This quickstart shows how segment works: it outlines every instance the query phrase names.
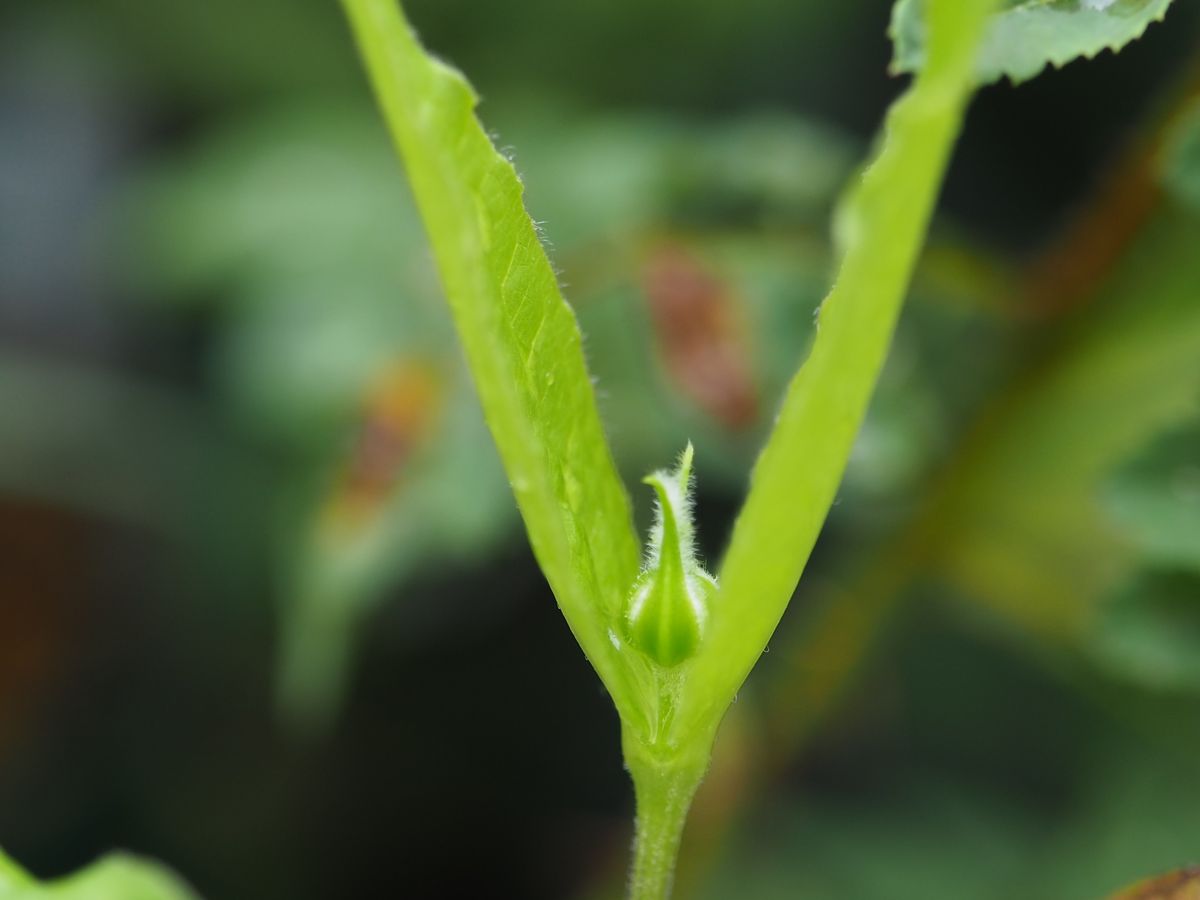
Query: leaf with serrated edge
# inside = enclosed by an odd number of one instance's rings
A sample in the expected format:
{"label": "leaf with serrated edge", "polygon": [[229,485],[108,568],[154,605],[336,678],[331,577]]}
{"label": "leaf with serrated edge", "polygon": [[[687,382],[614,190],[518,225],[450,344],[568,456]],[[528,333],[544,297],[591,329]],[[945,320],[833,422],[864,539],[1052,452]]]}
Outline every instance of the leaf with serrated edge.
{"label": "leaf with serrated edge", "polygon": [[639,568],[639,551],[626,492],[616,472],[602,429],[574,315],[561,296],[553,271],[523,204],[522,186],[510,162],[497,152],[474,114],[477,98],[461,74],[424,52],[395,0],[343,0],[394,139],[403,158],[490,427],[509,476],[537,559],[575,636],[607,686],[625,722],[644,722],[645,668],[621,652],[610,631]]}
{"label": "leaf with serrated edge", "polygon": [[[1035,77],[1048,65],[1061,67],[1078,58],[1091,58],[1105,50],[1117,51],[1142,35],[1151,24],[1164,18],[1172,0],[1008,0],[990,21],[978,59],[977,74],[980,83],[989,83],[1005,76],[1018,83]],[[891,33],[894,43],[893,71],[914,72],[923,67],[926,58],[924,16],[925,0],[898,0],[893,10]]]}

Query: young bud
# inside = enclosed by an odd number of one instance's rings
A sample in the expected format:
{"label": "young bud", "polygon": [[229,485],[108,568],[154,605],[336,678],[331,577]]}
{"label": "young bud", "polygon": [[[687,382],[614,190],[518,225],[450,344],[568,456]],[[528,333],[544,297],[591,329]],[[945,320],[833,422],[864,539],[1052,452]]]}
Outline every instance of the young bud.
{"label": "young bud", "polygon": [[655,523],[650,534],[645,565],[634,585],[628,601],[625,626],[628,642],[663,667],[675,666],[689,658],[701,640],[709,602],[716,587],[715,579],[701,567],[695,558],[690,490],[693,449],[689,442],[674,472],[656,471],[643,480],[656,490],[657,498]]}

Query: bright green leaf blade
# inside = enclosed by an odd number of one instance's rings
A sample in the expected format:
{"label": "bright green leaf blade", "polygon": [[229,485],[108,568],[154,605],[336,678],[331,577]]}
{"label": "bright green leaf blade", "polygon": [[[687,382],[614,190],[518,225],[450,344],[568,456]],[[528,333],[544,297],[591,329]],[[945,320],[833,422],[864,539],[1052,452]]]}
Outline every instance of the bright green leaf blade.
{"label": "bright green leaf blade", "polygon": [[934,41],[930,61],[908,93],[889,111],[883,148],[842,207],[838,224],[845,255],[834,287],[824,303],[811,353],[789,388],[774,431],[756,465],[749,495],[737,522],[719,578],[720,589],[712,608],[710,630],[685,689],[684,728],[718,719],[770,638],[795,588],[833,499],[884,359],[973,84],[972,65],[991,2],[944,0],[931,6]]}
{"label": "bright green leaf blade", "polygon": [[404,161],[487,418],[517,498],[535,554],[572,629],[626,717],[640,718],[629,668],[619,660],[608,632],[638,571],[639,553],[627,496],[617,474],[602,429],[574,315],[560,295],[555,276],[523,204],[522,186],[511,164],[496,151],[473,113],[477,99],[462,76],[425,53],[393,0],[343,0],[387,121]]}
{"label": "bright green leaf blade", "polygon": [[111,855],[72,875],[42,884],[36,882],[0,851],[0,900],[196,900],[197,895],[174,875],[160,865],[125,854]]}
{"label": "bright green leaf blade", "polygon": [[[1115,52],[1142,35],[1152,23],[1163,19],[1172,0],[1004,0],[1002,7],[990,20],[977,62],[977,77],[981,83],[989,83],[1005,76],[1018,83],[1035,77],[1049,64],[1060,67],[1080,57],[1090,58],[1107,49]],[[893,71],[914,72],[924,68],[927,56],[924,11],[927,0],[899,0],[894,8],[891,31],[894,43]]]}

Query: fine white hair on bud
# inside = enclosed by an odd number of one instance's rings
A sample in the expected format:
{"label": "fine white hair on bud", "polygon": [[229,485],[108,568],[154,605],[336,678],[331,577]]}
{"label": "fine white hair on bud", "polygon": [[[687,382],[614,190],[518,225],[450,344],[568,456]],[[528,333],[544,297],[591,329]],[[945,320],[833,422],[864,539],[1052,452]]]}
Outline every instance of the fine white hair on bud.
{"label": "fine white hair on bud", "polygon": [[658,470],[643,480],[656,491],[655,521],[649,536],[644,567],[634,584],[627,602],[624,624],[628,643],[662,666],[673,667],[690,658],[701,640],[711,598],[716,589],[716,580],[696,561],[691,491],[692,446],[689,442],[673,471]]}

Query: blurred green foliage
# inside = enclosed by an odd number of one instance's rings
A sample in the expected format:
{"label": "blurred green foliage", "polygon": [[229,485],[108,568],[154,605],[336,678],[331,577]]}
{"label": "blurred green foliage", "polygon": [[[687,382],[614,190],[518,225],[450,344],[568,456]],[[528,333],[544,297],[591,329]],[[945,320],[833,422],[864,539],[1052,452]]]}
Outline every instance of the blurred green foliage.
{"label": "blurred green foliage", "polygon": [[1193,103],[1190,109],[1185,111],[1171,134],[1163,168],[1163,182],[1179,202],[1190,206],[1193,210],[1200,209],[1200,103]]}
{"label": "blurred green foliage", "polygon": [[794,809],[772,808],[759,828],[734,850],[733,862],[701,896],[708,897],[744,896],[767,899],[798,897],[814,900],[924,900],[935,897],[976,898],[983,900],[1097,900],[1148,872],[1178,867],[1180,859],[1195,858],[1193,812],[1197,801],[1197,767],[1159,759],[1131,768],[1127,759],[1113,760],[1091,776],[1094,793],[1075,814],[1047,822],[1004,796],[961,781],[949,781],[929,773],[912,773],[888,788],[885,796],[832,803],[817,798]]}

